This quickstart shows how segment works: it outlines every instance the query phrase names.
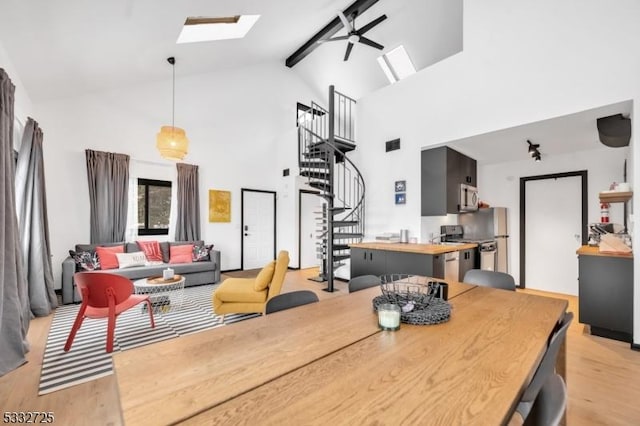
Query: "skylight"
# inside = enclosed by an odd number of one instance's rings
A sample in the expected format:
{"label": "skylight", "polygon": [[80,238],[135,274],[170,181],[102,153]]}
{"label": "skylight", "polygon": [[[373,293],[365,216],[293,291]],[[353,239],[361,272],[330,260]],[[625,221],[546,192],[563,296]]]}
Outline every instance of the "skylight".
{"label": "skylight", "polygon": [[188,17],[177,40],[177,44],[219,40],[243,38],[258,20],[261,15],[237,15],[239,16],[212,18],[204,17]]}
{"label": "skylight", "polygon": [[390,83],[394,83],[416,72],[415,68],[404,47],[401,45],[377,58],[378,62]]}

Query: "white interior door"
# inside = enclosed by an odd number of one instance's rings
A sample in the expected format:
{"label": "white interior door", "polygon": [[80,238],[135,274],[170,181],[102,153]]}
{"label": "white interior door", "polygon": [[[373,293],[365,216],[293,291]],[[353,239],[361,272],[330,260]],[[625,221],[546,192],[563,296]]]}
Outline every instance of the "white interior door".
{"label": "white interior door", "polygon": [[581,176],[572,176],[563,178],[526,181],[526,204],[525,227],[526,236],[525,249],[525,288],[535,289],[564,294],[578,295],[578,265],[576,251],[581,244],[582,200]]}
{"label": "white interior door", "polygon": [[309,193],[301,192],[300,203],[300,269],[307,268],[316,267],[320,265],[320,261],[317,249],[319,241],[318,236],[318,230],[319,226],[318,221],[321,217],[323,199],[317,195]]}
{"label": "white interior door", "polygon": [[242,210],[243,222],[243,270],[261,268],[270,261],[275,259],[275,193],[244,190],[243,193]]}

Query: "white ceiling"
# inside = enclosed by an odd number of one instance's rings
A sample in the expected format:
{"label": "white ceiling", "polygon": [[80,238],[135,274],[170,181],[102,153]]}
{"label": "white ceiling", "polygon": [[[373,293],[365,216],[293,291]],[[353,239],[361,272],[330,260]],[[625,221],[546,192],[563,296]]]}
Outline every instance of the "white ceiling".
{"label": "white ceiling", "polygon": [[[6,50],[31,98],[35,102],[170,78],[171,72],[165,58],[175,55],[177,77],[241,67],[267,61],[280,61],[284,66],[284,60],[316,32],[352,3],[352,0],[113,0],[105,1],[67,0],[3,0],[0,4],[0,42]],[[384,45],[386,52],[401,43],[405,45],[419,70],[462,49],[462,0],[381,0],[356,20],[358,28],[385,12],[389,18],[367,33],[368,37]],[[320,46],[293,69],[298,73],[307,73],[312,83],[317,76],[318,85],[332,84],[327,79],[356,83],[351,96],[358,97],[387,83],[375,60],[381,52],[360,44],[346,64],[342,61],[346,44],[333,41]],[[175,44],[186,16],[225,16],[237,14],[261,14],[260,19],[244,39],[182,44]]]}
{"label": "white ceiling", "polygon": [[541,121],[449,142],[447,145],[477,160],[479,164],[489,164],[523,160],[529,159],[527,140],[540,145],[540,150],[543,162],[546,156],[568,154],[579,151],[599,149],[605,147],[599,140],[596,122],[598,118],[619,114],[629,118],[632,108],[632,101],[626,101]]}
{"label": "white ceiling", "polygon": [[[278,61],[285,67],[284,60],[335,16],[337,10],[344,10],[353,0],[120,0],[98,1],[74,0],[3,0],[0,4],[0,42],[8,54],[33,102],[169,79],[172,74],[165,58],[175,55],[177,77],[250,66],[261,62]],[[462,0],[380,0],[356,20],[356,27],[360,27],[384,13],[389,18],[367,33],[367,37],[384,45],[386,52],[402,43],[419,70],[462,50]],[[598,117],[621,113],[628,115],[631,110],[631,101],[450,142],[449,145],[485,164],[528,159],[526,139],[539,144],[543,156],[600,148],[595,122]],[[344,42],[323,43],[292,69],[320,93],[326,93],[327,85],[334,84],[347,95],[358,98],[389,83],[375,61],[381,52],[363,45],[357,45],[347,63],[342,60],[346,46]],[[184,44],[175,44],[186,16],[224,16],[236,14],[260,14],[261,18],[244,39]]]}

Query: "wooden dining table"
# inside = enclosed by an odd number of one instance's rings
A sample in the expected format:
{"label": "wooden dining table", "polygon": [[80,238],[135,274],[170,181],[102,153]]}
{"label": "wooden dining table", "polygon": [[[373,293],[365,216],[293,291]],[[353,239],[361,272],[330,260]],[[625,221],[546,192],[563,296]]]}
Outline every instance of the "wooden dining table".
{"label": "wooden dining table", "polygon": [[377,287],[143,347],[114,354],[114,365],[125,424],[301,424],[506,424],[511,417],[522,393],[531,379],[546,349],[548,339],[567,308],[566,301],[449,281],[449,298],[452,308],[450,321],[435,325],[402,325],[398,331],[380,331],[371,301],[381,290]]}

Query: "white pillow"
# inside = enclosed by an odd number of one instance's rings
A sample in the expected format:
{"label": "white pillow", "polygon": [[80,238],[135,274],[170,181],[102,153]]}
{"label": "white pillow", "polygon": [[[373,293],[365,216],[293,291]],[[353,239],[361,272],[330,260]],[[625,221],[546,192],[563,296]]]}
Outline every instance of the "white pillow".
{"label": "white pillow", "polygon": [[116,253],[117,261],[118,259],[119,268],[127,268],[137,266],[144,266],[147,260],[144,252],[140,251],[139,252],[127,253]]}

